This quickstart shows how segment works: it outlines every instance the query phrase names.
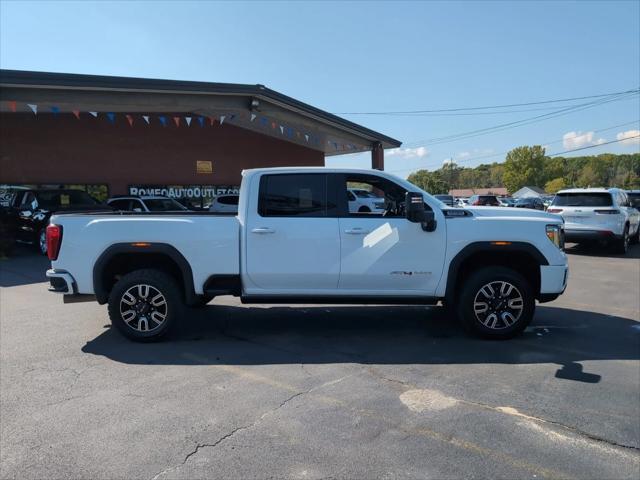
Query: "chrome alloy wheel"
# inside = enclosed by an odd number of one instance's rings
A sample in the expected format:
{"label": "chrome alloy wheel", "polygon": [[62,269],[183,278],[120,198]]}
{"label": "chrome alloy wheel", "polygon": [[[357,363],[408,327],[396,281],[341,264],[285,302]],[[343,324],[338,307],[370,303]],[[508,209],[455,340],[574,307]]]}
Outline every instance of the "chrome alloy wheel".
{"label": "chrome alloy wheel", "polygon": [[486,327],[495,330],[507,328],[516,323],[523,313],[524,301],[521,293],[515,286],[508,282],[504,281],[493,281],[483,286],[476,294],[474,300],[474,312],[477,320]]}
{"label": "chrome alloy wheel", "polygon": [[137,284],[126,290],[122,295],[120,301],[120,314],[123,321],[132,329],[141,332],[151,332],[159,328],[165,320],[167,315],[167,304],[166,299],[162,293],[154,287],[146,284]]}

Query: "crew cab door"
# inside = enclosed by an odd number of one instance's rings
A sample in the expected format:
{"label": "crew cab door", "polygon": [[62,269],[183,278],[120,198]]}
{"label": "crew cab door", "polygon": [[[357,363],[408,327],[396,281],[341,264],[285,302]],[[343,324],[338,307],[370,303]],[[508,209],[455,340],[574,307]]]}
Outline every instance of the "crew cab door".
{"label": "crew cab door", "polygon": [[[386,178],[372,174],[344,174],[338,188],[344,193],[338,193],[340,216],[339,224],[341,243],[341,268],[339,286],[341,293],[351,292],[355,295],[416,295],[427,296],[434,295],[442,272],[446,246],[446,228],[443,214],[437,206],[432,207],[437,223],[436,230],[429,232],[424,231],[420,224],[409,222],[404,215],[404,200],[406,189]],[[384,213],[360,213],[348,211],[346,190],[354,184],[371,191],[385,201],[386,209]]]}
{"label": "crew cab door", "polygon": [[248,214],[245,229],[245,269],[248,281],[243,283],[247,294],[307,294],[336,290],[338,282],[340,265],[340,236],[336,211],[335,194],[330,193],[328,175],[324,173],[279,174],[279,173],[261,175],[258,187],[252,186],[251,193],[253,198],[257,198],[257,209]]}

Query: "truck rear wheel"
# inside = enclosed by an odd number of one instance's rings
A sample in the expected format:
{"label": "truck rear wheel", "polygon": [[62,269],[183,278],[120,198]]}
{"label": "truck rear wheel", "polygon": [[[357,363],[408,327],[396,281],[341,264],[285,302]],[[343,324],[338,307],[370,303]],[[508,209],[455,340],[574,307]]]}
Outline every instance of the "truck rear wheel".
{"label": "truck rear wheel", "polygon": [[535,300],[533,291],[529,282],[517,272],[508,268],[496,266],[497,267],[486,267],[472,274],[469,278],[465,280],[458,301],[458,316],[465,329],[474,335],[489,339],[508,339],[520,334],[532,320],[535,308]]}
{"label": "truck rear wheel", "polygon": [[182,311],[184,305],[179,287],[174,279],[169,275],[161,271],[152,269],[140,269],[125,275],[116,283],[109,296],[108,311],[113,326],[122,334],[131,340],[139,342],[147,342],[156,341],[166,334],[176,322]]}

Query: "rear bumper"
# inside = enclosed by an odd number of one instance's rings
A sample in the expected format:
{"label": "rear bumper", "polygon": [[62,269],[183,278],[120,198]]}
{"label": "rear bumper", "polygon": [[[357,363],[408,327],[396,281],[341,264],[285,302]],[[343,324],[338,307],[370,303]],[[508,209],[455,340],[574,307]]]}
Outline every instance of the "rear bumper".
{"label": "rear bumper", "polygon": [[620,238],[620,236],[609,230],[583,229],[567,229],[565,226],[565,241],[567,242],[578,243],[588,241],[606,241]]}
{"label": "rear bumper", "polygon": [[50,285],[48,290],[55,293],[59,293],[67,295],[72,295],[77,293],[77,287],[74,279],[67,271],[62,270],[48,269],[45,276],[50,280]]}

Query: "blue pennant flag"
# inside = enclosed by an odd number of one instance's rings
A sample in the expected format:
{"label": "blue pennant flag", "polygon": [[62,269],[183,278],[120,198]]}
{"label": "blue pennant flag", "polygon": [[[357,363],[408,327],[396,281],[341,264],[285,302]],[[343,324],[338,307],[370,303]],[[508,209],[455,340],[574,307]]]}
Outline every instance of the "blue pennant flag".
{"label": "blue pennant flag", "polygon": [[205,118],[201,116],[198,117],[198,122],[200,126],[200,127],[204,127]]}
{"label": "blue pennant flag", "polygon": [[167,127],[167,120],[165,116],[159,116],[159,120],[163,126]]}
{"label": "blue pennant flag", "polygon": [[108,119],[112,125],[115,121],[115,113],[111,112],[107,112],[109,113],[106,113]]}
{"label": "blue pennant flag", "polygon": [[262,117],[260,121],[263,126],[267,126],[268,124],[268,119],[266,117]]}
{"label": "blue pennant flag", "polygon": [[57,116],[60,111],[59,107],[55,106],[53,106],[52,105],[51,110],[54,116]]}

